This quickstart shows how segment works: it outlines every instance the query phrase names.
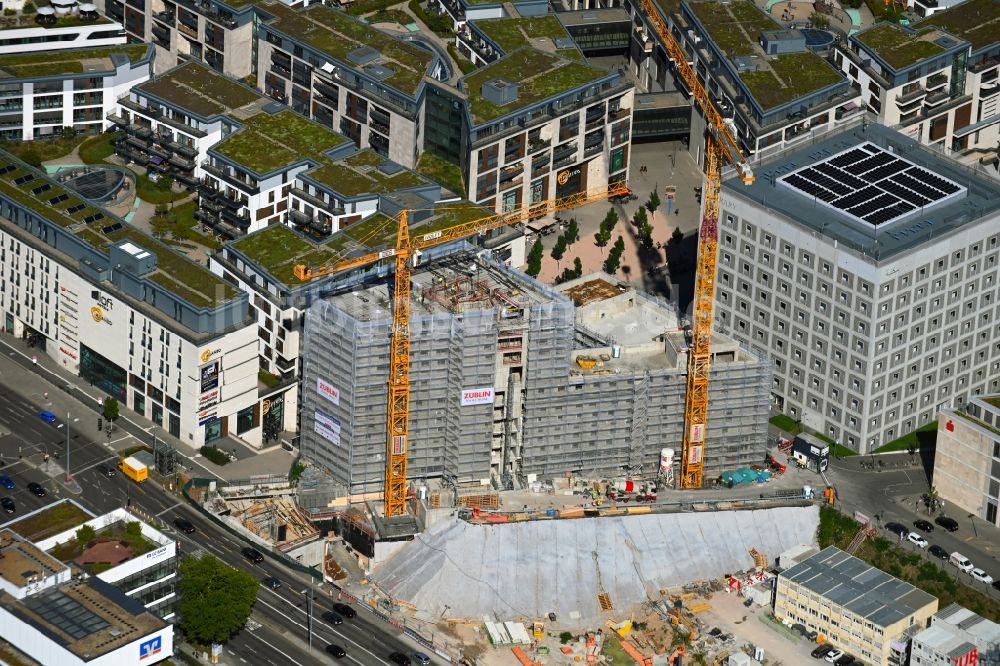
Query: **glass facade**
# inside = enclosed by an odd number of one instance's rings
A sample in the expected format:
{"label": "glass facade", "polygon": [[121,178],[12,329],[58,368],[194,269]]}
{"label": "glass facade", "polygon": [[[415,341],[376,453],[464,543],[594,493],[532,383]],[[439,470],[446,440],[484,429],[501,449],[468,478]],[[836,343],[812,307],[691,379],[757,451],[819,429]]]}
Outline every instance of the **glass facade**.
{"label": "glass facade", "polygon": [[80,344],[80,376],[113,397],[126,404],[126,389],[127,375],[126,371],[85,345]]}
{"label": "glass facade", "polygon": [[254,420],[254,416],[255,404],[242,410],[237,413],[237,434],[242,434],[255,427]]}
{"label": "glass facade", "polygon": [[463,153],[462,144],[464,117],[462,103],[456,98],[433,86],[428,86],[426,90],[424,128],[424,141],[425,149],[454,164],[461,164]]}

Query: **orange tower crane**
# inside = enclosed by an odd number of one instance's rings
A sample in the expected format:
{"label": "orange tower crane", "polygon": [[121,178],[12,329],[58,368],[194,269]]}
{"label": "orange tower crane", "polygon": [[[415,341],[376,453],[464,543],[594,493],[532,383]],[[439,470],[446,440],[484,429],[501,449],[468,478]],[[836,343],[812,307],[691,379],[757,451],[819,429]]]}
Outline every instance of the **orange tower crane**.
{"label": "orange tower crane", "polygon": [[754,181],[754,175],[736,140],[688,62],[686,54],[674,37],[652,0],[639,0],[646,18],[660,37],[678,74],[692,94],[708,125],[705,158],[705,184],[703,188],[703,214],[700,226],[693,302],[692,347],[688,352],[689,356],[684,425],[679,480],[680,488],[699,488],[703,485],[704,451],[708,418],[711,327],[712,326],[718,237],[718,215],[722,162],[726,160],[737,168],[744,183],[750,186]]}
{"label": "orange tower crane", "polygon": [[384,511],[386,518],[405,514],[408,436],[410,345],[410,311],[411,269],[418,262],[420,250],[563,210],[630,192],[623,181],[560,198],[544,200],[512,211],[488,216],[459,224],[453,227],[421,235],[411,236],[405,209],[398,217],[396,242],[394,248],[336,261],[314,268],[299,264],[294,267],[294,277],[303,282],[351,269],[369,265],[391,257],[394,261],[393,319],[390,344],[390,363],[388,390],[386,460],[384,495]]}

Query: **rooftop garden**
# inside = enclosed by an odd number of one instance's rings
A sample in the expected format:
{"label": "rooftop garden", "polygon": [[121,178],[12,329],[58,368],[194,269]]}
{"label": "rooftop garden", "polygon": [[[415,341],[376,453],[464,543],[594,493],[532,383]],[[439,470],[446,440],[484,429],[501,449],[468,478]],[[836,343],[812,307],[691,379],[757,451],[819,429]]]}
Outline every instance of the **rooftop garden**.
{"label": "rooftop garden", "polygon": [[462,172],[460,167],[426,150],[421,155],[416,166],[417,172],[444,186],[454,193],[461,195],[465,194],[465,189]]}
{"label": "rooftop garden", "polygon": [[[150,50],[149,45],[124,45],[55,51],[14,53],[0,56],[0,69],[15,78],[33,78],[47,76],[56,76],[83,73],[86,60],[88,65],[99,65],[101,71],[113,71],[115,66],[111,60],[112,54],[124,54],[133,64],[145,57]],[[99,71],[92,68],[88,71]]]}
{"label": "rooftop garden", "polygon": [[76,532],[73,538],[58,544],[49,551],[50,555],[63,562],[73,562],[93,575],[98,574],[122,563],[156,549],[159,545],[142,535],[140,522],[132,521],[128,522],[118,521],[96,531],[91,526],[84,524]]}
{"label": "rooftop garden", "polygon": [[75,504],[68,501],[62,501],[28,517],[24,518],[9,526],[15,533],[32,542],[44,540],[83,523],[93,517]]}
{"label": "rooftop garden", "polygon": [[984,402],[994,407],[1000,408],[1000,396],[994,395],[992,396],[985,396],[981,398]]}
{"label": "rooftop garden", "polygon": [[[113,22],[109,19],[98,15],[85,18],[78,14],[52,15],[46,17],[44,22],[40,21],[36,5],[28,0],[20,11],[13,14],[5,14],[0,17],[0,30],[15,29],[33,27],[39,27],[47,29],[72,28],[84,25],[105,25]],[[48,6],[48,2],[38,2],[38,7]]]}
{"label": "rooftop garden", "polygon": [[347,54],[364,45],[380,51],[381,59],[374,61],[395,72],[384,79],[385,83],[410,96],[415,94],[433,57],[430,53],[418,47],[374,29],[342,12],[320,4],[313,4],[303,11],[293,10],[276,3],[263,9],[278,18],[269,23],[273,28],[287,35],[337,59],[346,65],[354,67],[347,58]]}
{"label": "rooftop garden", "polygon": [[936,13],[930,17],[919,22],[914,26],[919,29],[929,26],[935,26],[945,30],[953,35],[971,42],[973,52],[995,43],[1000,32],[1000,4],[993,0],[967,0],[967,1]]}
{"label": "rooftop garden", "polygon": [[213,148],[215,152],[262,175],[311,157],[318,160],[318,154],[347,141],[345,137],[286,109],[276,114],[260,113],[246,120],[244,128],[228,137]]}
{"label": "rooftop garden", "polygon": [[211,117],[249,104],[261,98],[260,94],[237,81],[195,62],[188,62],[183,65],[138,86],[137,89],[163,99],[202,117]]}
{"label": "rooftop garden", "polygon": [[765,111],[789,102],[804,95],[842,81],[843,76],[821,58],[810,52],[778,55],[768,59],[769,69],[741,73],[740,77],[756,100]]}
{"label": "rooftop garden", "polygon": [[529,39],[547,38],[552,40],[569,37],[568,33],[556,17],[552,14],[536,17],[491,19],[474,21],[474,26],[498,45],[503,51],[508,53],[529,43]]}
{"label": "rooftop garden", "polygon": [[869,48],[894,69],[898,71],[925,59],[945,52],[944,48],[930,40],[938,36],[938,32],[930,28],[918,32],[914,32],[894,23],[882,23],[855,35],[856,39]]}
{"label": "rooftop garden", "polygon": [[[491,64],[482,68],[463,78],[463,84],[468,96],[471,112],[475,121],[481,123],[487,122],[537,102],[609,76],[608,71],[526,47],[518,50]],[[497,106],[481,97],[482,84],[494,78],[520,84],[517,99],[512,103],[502,106]]]}
{"label": "rooftop garden", "polygon": [[688,5],[707,31],[712,41],[731,59],[737,56],[756,54],[754,48],[760,33],[772,30],[780,30],[781,26],[757,8],[753,3],[746,0],[739,0],[726,4],[714,1],[706,2],[692,2]]}
{"label": "rooftop garden", "polygon": [[365,150],[341,161],[327,161],[321,166],[305,173],[307,177],[343,196],[351,197],[369,193],[377,193],[392,192],[427,184],[426,180],[412,171],[404,170],[392,175],[379,171],[377,166],[388,160],[371,151]]}

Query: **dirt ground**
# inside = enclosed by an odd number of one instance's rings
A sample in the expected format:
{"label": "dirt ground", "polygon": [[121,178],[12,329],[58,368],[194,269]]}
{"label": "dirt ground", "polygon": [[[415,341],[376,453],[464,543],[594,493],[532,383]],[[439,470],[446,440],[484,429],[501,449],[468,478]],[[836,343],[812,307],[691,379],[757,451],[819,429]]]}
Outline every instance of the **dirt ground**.
{"label": "dirt ground", "polygon": [[716,627],[735,636],[734,642],[737,649],[748,642],[765,650],[765,663],[773,665],[795,666],[812,662],[810,654],[815,644],[795,635],[787,628],[779,628],[761,619],[769,613],[769,606],[747,608],[743,606],[744,597],[723,592],[714,594],[709,602],[711,609],[700,616],[708,628]]}

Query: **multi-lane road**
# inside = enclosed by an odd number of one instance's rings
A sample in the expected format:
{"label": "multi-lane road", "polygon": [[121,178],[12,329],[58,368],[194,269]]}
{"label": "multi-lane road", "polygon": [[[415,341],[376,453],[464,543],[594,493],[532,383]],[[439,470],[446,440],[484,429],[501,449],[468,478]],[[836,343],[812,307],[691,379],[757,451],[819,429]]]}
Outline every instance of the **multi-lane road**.
{"label": "multi-lane road", "polygon": [[[328,589],[318,585],[313,588],[314,601],[312,649],[308,641],[308,579],[267,558],[260,564],[249,563],[239,552],[246,544],[190,507],[179,494],[167,492],[151,481],[138,485],[120,473],[106,477],[98,467],[104,464],[114,467],[117,457],[112,445],[128,433],[146,442],[148,434],[136,425],[120,421],[110,443],[98,430],[96,413],[75,408],[77,421],[69,423],[70,471],[83,492],[75,494],[64,484],[67,437],[66,413],[60,414],[48,393],[59,390],[36,375],[25,383],[23,363],[14,373],[2,372],[12,359],[0,356],[0,400],[4,406],[0,413],[0,474],[7,474],[17,487],[9,489],[0,488],[0,495],[13,498],[16,508],[13,515],[0,514],[1,524],[68,496],[97,515],[128,504],[165,522],[168,535],[177,541],[183,553],[209,552],[231,565],[249,570],[262,579],[271,575],[282,582],[280,589],[261,586],[249,623],[226,644],[222,662],[229,664],[273,664],[277,666],[343,662],[369,666],[388,663],[386,658],[393,650],[411,654],[414,645],[397,630],[359,607],[357,616],[334,627],[319,617],[337,600]],[[185,535],[171,525],[180,516],[192,522],[197,532]],[[340,645],[348,656],[336,661],[324,651],[328,644]],[[41,484],[47,494],[40,498],[26,490],[31,481]],[[48,409],[57,415],[57,422],[49,425],[38,416],[40,411]],[[45,453],[51,457],[51,467],[42,462]],[[445,663],[433,656],[436,663]]]}

